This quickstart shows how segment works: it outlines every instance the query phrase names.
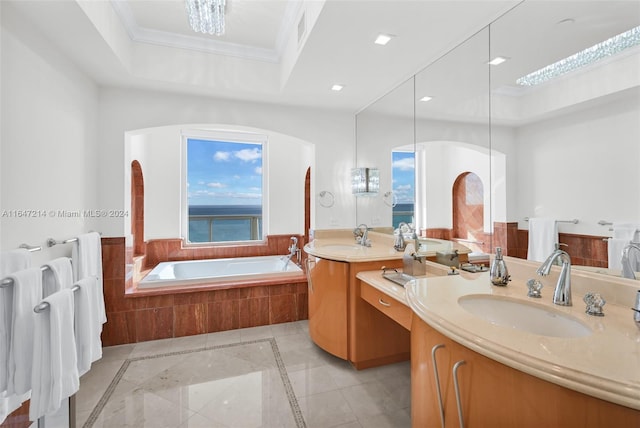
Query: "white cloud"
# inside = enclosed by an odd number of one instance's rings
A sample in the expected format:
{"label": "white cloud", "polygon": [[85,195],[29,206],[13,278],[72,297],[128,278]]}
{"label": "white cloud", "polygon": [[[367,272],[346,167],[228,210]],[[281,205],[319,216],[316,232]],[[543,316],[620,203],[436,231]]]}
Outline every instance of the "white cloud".
{"label": "white cloud", "polygon": [[407,185],[400,185],[395,187],[395,191],[407,191],[412,189],[412,186],[409,184],[405,184]]}
{"label": "white cloud", "polygon": [[406,159],[402,159],[394,161],[392,165],[393,168],[396,168],[402,171],[409,171],[414,170],[415,166],[414,165],[414,160],[410,158],[404,158]]}
{"label": "white cloud", "polygon": [[223,183],[217,182],[210,182],[212,183],[207,183],[207,187],[216,188],[223,188],[227,186]]}
{"label": "white cloud", "polygon": [[244,149],[234,152],[234,157],[246,162],[255,162],[261,158],[261,151],[256,148],[251,149]]}
{"label": "white cloud", "polygon": [[228,161],[230,158],[232,153],[228,152],[219,151],[214,154],[214,160],[217,161]]}
{"label": "white cloud", "polygon": [[261,175],[262,175],[262,167],[256,167],[254,171],[256,174]]}

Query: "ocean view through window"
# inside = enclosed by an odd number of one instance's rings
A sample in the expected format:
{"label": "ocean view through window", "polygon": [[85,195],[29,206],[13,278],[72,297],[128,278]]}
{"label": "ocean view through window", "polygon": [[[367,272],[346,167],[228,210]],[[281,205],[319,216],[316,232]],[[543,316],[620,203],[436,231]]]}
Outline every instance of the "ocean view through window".
{"label": "ocean view through window", "polygon": [[392,223],[394,230],[402,222],[408,223],[413,223],[415,210],[414,206],[415,176],[415,156],[413,151],[392,151],[392,186],[395,204],[392,209]]}
{"label": "ocean view through window", "polygon": [[263,197],[264,191],[263,168],[263,158],[265,142],[241,141],[242,133],[236,138],[222,139],[186,137],[186,189],[187,199],[186,214],[188,221],[186,230],[188,243],[212,243],[262,240],[264,236],[263,223]]}

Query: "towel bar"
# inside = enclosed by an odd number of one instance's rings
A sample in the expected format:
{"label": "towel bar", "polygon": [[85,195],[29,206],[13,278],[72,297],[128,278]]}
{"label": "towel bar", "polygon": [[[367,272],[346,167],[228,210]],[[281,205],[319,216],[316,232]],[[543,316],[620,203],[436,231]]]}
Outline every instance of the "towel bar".
{"label": "towel bar", "polygon": [[39,246],[31,246],[25,243],[24,243],[20,245],[19,248],[23,248],[30,252],[41,251],[43,247]]}
{"label": "towel bar", "polygon": [[[0,288],[3,288],[13,284],[13,279],[11,278],[4,278],[0,283]],[[41,272],[44,272],[50,268],[50,267],[46,265],[40,267]]]}
{"label": "towel bar", "polygon": [[50,237],[47,241],[47,245],[48,247],[52,247],[59,244],[65,244],[75,242],[79,241],[78,240],[78,238],[71,238],[66,240],[60,241],[56,241],[55,239],[51,238]]}
{"label": "towel bar", "polygon": [[[574,219],[572,220],[556,220],[556,222],[563,223],[569,223],[578,224],[579,222],[579,220],[578,219]],[[529,221],[529,217],[525,217],[524,220],[525,221]]]}
{"label": "towel bar", "polygon": [[[33,308],[35,313],[40,313],[49,308],[49,306],[50,306],[48,302],[42,302]],[[78,291],[81,288],[77,285],[75,285],[70,289],[74,292]]]}

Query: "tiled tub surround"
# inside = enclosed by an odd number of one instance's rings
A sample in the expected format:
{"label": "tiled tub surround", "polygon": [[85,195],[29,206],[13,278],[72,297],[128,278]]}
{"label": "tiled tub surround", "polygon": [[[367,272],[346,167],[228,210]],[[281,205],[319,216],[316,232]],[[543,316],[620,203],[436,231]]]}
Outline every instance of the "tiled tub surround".
{"label": "tiled tub surround", "polygon": [[[259,280],[198,285],[181,290],[136,290],[134,282],[133,251],[125,246],[125,238],[102,238],[104,287],[107,321],[102,332],[102,341],[105,346],[184,336],[307,319],[307,281],[303,274],[285,281],[274,278]],[[151,241],[146,244],[146,265],[171,260],[190,260],[204,258],[234,257],[279,254],[286,254],[291,235],[269,236],[264,245],[183,248],[179,239]]]}
{"label": "tiled tub surround", "polygon": [[[599,267],[607,267],[607,259],[608,249],[606,240],[606,236],[583,235],[579,234],[559,233],[559,242],[567,244],[563,249],[571,256],[572,264],[577,265]],[[501,247],[504,255],[526,259],[528,248],[528,230],[518,229],[518,222],[502,223],[494,222],[493,247]]]}

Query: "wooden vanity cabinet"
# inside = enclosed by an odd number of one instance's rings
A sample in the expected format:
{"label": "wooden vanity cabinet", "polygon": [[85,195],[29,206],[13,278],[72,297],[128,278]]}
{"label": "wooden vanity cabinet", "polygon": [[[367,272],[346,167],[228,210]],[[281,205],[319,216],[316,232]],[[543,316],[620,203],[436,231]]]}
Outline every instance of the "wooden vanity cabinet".
{"label": "wooden vanity cabinet", "polygon": [[410,335],[408,330],[367,302],[362,295],[363,286],[369,287],[355,276],[360,272],[367,271],[381,271],[382,267],[393,268],[402,268],[402,259],[391,260],[350,263],[349,314],[349,360],[356,369],[364,369],[406,360],[410,359]]}
{"label": "wooden vanity cabinet", "polygon": [[[640,427],[640,411],[595,398],[540,379],[509,367],[475,352],[440,334],[415,315],[412,322],[411,342],[412,427],[443,427],[528,427]],[[434,348],[441,395],[444,420],[443,426],[438,398],[432,353]],[[453,371],[453,367],[460,361],[457,372],[462,417],[464,424],[460,422]]]}
{"label": "wooden vanity cabinet", "polygon": [[338,357],[346,360],[348,356],[348,345],[347,306],[349,278],[349,263],[324,259],[312,256],[307,258],[308,291],[309,333],[311,338],[317,345],[326,351]]}

